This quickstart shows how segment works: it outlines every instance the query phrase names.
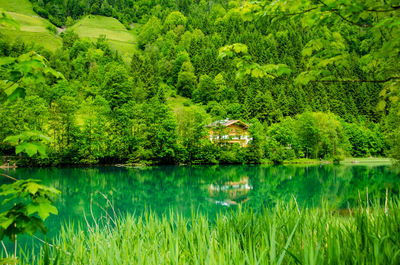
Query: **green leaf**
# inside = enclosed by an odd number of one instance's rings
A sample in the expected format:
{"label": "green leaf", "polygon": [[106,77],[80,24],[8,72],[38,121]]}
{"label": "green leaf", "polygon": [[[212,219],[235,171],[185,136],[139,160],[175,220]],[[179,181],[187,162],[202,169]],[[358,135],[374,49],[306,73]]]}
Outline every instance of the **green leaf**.
{"label": "green leaf", "polygon": [[34,182],[30,182],[25,185],[25,191],[29,192],[31,196],[32,195],[34,195],[38,192],[37,191],[43,186],[39,184]]}
{"label": "green leaf", "polygon": [[15,136],[10,136],[5,139],[4,142],[8,142],[12,144],[16,145],[16,154],[23,152],[27,153],[30,157],[38,153],[41,157],[47,157],[46,151],[46,147],[43,142],[51,142],[51,138],[39,132],[35,131],[27,131]]}
{"label": "green leaf", "polygon": [[14,93],[14,91],[18,88],[18,84],[16,83],[13,84],[4,90],[4,92],[8,95],[6,96],[10,97],[10,95]]}
{"label": "green leaf", "polygon": [[283,251],[282,252],[277,263],[277,265],[283,264],[282,263],[284,258],[286,254],[286,250],[288,249],[291,242],[293,238],[295,232],[300,221],[300,219],[298,219],[295,226],[292,231],[288,238]]}
{"label": "green leaf", "polygon": [[290,75],[292,71],[287,65],[286,65],[278,65],[277,75],[280,76],[285,75],[283,74]]}
{"label": "green leaf", "polygon": [[47,158],[46,148],[43,144],[39,143],[36,144],[37,150],[37,151],[40,155],[41,156],[44,158]]}
{"label": "green leaf", "polygon": [[314,76],[312,74],[311,76],[309,72],[301,72],[303,73],[299,74],[295,80],[295,84],[305,85],[309,83],[310,81],[315,80]]}
{"label": "green leaf", "polygon": [[3,142],[7,142],[13,144],[18,144],[18,143],[20,139],[18,135],[14,136],[16,135],[12,136],[7,136],[3,141]]}
{"label": "green leaf", "polygon": [[42,220],[34,216],[31,216],[29,222],[28,222],[25,223],[24,232],[29,234],[32,235],[38,230],[42,233],[44,234],[47,233],[47,229]]}
{"label": "green leaf", "polygon": [[26,207],[28,215],[34,214],[36,211],[42,220],[46,220],[50,213],[53,214],[57,215],[58,213],[57,208],[52,205],[48,202],[46,203],[33,203],[26,206],[28,207]]}
{"label": "green leaf", "polygon": [[27,153],[29,157],[31,157],[36,154],[37,154],[38,150],[36,145],[31,143],[22,143],[16,147],[16,154],[23,152]]}
{"label": "green leaf", "polygon": [[0,60],[0,66],[6,65],[11,63],[15,62],[16,58],[10,57],[1,57]]}
{"label": "green leaf", "polygon": [[252,69],[251,73],[252,77],[259,78],[263,76],[264,76],[263,71],[259,70],[261,69],[253,68],[255,69]]}
{"label": "green leaf", "polygon": [[25,89],[17,84],[13,84],[12,86],[8,88],[4,91],[7,95],[9,101],[13,101],[17,99],[18,97],[23,98],[24,98],[26,94]]}
{"label": "green leaf", "polygon": [[51,214],[58,215],[58,211],[57,208],[49,203],[45,205],[43,204],[42,204],[39,212],[38,213],[40,217],[44,220]]}
{"label": "green leaf", "polygon": [[247,45],[241,43],[237,43],[232,45],[233,47],[233,49],[235,53],[241,53],[246,54],[248,53],[248,49]]}
{"label": "green leaf", "polygon": [[13,223],[15,219],[13,218],[7,218],[3,216],[1,216],[0,219],[0,226],[5,229],[6,229]]}
{"label": "green leaf", "polygon": [[29,60],[31,61],[26,61],[20,62],[16,65],[15,69],[21,71],[21,72],[26,74],[31,72],[35,69],[46,67],[45,66],[41,61],[37,60]]}
{"label": "green leaf", "polygon": [[45,74],[49,74],[59,79],[65,79],[65,78],[62,73],[59,72],[49,67],[45,67],[43,70],[43,71]]}

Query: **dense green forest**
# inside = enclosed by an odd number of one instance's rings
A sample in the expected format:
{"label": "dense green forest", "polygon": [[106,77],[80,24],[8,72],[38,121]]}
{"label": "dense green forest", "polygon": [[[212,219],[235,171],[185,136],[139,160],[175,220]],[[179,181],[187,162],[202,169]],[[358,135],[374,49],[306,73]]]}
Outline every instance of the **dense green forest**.
{"label": "dense green forest", "polygon": [[[62,47],[53,52],[8,36],[1,31],[0,48],[1,63],[0,76],[2,80],[0,118],[0,152],[4,155],[14,154],[16,142],[5,140],[9,135],[19,135],[17,142],[38,142],[48,147],[47,157],[39,154],[32,158],[22,156],[18,163],[46,165],[113,163],[258,163],[266,160],[277,162],[298,158],[319,158],[339,160],[346,156],[391,156],[399,158],[400,123],[399,78],[400,23],[398,2],[394,1],[325,1],[294,1],[290,7],[284,6],[282,1],[252,3],[244,1],[92,0],[31,0],[35,12],[58,27],[71,26],[85,15],[100,15],[116,18],[129,29],[132,24],[137,35],[137,48],[128,58],[110,47],[105,36],[94,42],[81,38],[72,30],[61,31]],[[248,148],[211,142],[207,138],[207,123],[226,118],[239,119],[250,124],[249,131],[253,139]],[[61,73],[59,78],[45,73],[40,76],[43,66]],[[23,96],[10,98],[12,86],[22,88]],[[35,66],[36,56],[40,55],[43,65]]]}

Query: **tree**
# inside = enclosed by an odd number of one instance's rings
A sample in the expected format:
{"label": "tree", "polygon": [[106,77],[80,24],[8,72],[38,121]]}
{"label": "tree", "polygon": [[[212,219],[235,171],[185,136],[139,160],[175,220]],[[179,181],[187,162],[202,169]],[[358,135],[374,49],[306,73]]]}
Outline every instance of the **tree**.
{"label": "tree", "polygon": [[202,75],[201,77],[200,75],[199,83],[197,87],[193,92],[193,96],[192,97],[194,102],[200,102],[206,105],[209,101],[217,99],[216,98],[216,87],[214,82],[212,78],[207,75]]}
{"label": "tree", "polygon": [[143,49],[147,43],[149,43],[155,40],[158,36],[161,31],[162,25],[161,27],[161,22],[158,18],[154,17],[153,17],[148,20],[148,21],[142,28],[140,33],[138,37],[138,44],[141,49]]}
{"label": "tree", "polygon": [[195,89],[197,84],[196,77],[193,71],[193,67],[189,60],[187,61],[182,64],[181,70],[178,75],[178,80],[176,86],[177,90],[179,94],[185,97],[192,97],[192,94]]}
{"label": "tree", "polygon": [[84,164],[96,164],[107,155],[107,151],[109,146],[110,135],[108,133],[108,120],[111,110],[106,99],[100,96],[96,96],[95,98],[89,97],[82,103],[80,111],[85,114],[84,124],[83,125],[78,139],[79,141],[79,155],[81,159],[80,162]]}
{"label": "tree", "polygon": [[203,148],[210,142],[207,138],[207,131],[205,127],[206,121],[207,116],[204,110],[196,108],[183,108],[177,110],[176,114],[177,120],[177,140],[181,147],[180,158],[181,162],[188,163],[208,162],[208,159],[204,155]]}
{"label": "tree", "polygon": [[105,74],[103,83],[101,85],[101,93],[104,98],[108,101],[110,106],[112,110],[117,107],[119,107],[130,100],[132,96],[132,83],[128,74],[127,68],[120,64],[114,62],[109,64],[105,68]]}
{"label": "tree", "polygon": [[[247,13],[254,11],[257,15],[277,19],[293,18],[303,27],[312,28],[318,27],[321,33],[321,38],[313,39],[308,42],[303,50],[303,55],[308,61],[307,69],[299,74],[296,81],[303,84],[313,81],[326,83],[335,82],[353,82],[392,83],[399,78],[399,65],[397,48],[400,44],[400,24],[398,24],[400,7],[397,0],[381,1],[368,0],[364,1],[352,1],[348,0],[338,1],[329,0],[307,1],[298,0],[280,1],[274,1],[273,4],[265,0],[259,5],[253,5],[251,9],[246,10]],[[365,72],[373,78],[367,79],[354,79],[350,77],[337,78],[330,69],[334,69],[348,63],[352,59],[351,54],[353,48],[345,38],[345,31],[350,28],[360,30],[363,40],[355,44],[366,51],[360,61]],[[373,39],[364,39],[372,35]],[[333,25],[344,25],[341,28]]]}
{"label": "tree", "polygon": [[250,122],[249,133],[250,133],[251,141],[249,142],[248,151],[248,160],[253,162],[260,163],[263,158],[264,158],[265,154],[266,134],[265,136],[264,128],[260,121],[256,119],[252,119]]}
{"label": "tree", "polygon": [[298,120],[299,124],[299,128],[298,131],[302,148],[303,153],[304,153],[306,158],[318,158],[318,147],[319,133],[319,129],[317,126],[316,121],[311,113],[307,112],[299,116]]}
{"label": "tree", "polygon": [[182,13],[178,11],[174,11],[174,12],[169,13],[165,20],[164,24],[164,28],[167,30],[169,30],[173,29],[177,26],[180,25],[185,26],[186,24],[187,19],[186,18]]}
{"label": "tree", "polygon": [[175,160],[177,146],[176,143],[177,138],[176,135],[176,121],[171,112],[168,106],[160,102],[156,96],[142,105],[142,109],[138,120],[139,126],[138,134],[140,135],[140,142],[141,150],[139,150],[139,156],[141,156],[142,160],[150,160],[154,163],[171,163]]}
{"label": "tree", "polygon": [[[400,161],[400,101],[399,99],[400,91],[395,88],[389,95],[385,94],[386,98],[390,95],[390,99],[387,99],[390,103],[387,116],[385,117],[384,124],[384,128],[386,136],[386,140],[390,147],[390,153],[391,157],[392,157],[398,161]],[[384,108],[385,102],[386,101],[382,101],[381,108]]]}

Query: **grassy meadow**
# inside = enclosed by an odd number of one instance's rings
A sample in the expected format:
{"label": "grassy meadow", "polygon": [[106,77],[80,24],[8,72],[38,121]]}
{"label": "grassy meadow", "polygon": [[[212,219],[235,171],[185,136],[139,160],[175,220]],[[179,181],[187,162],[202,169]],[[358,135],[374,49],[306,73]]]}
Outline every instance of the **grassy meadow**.
{"label": "grassy meadow", "polygon": [[299,209],[295,200],[287,204],[278,204],[273,208],[255,212],[249,209],[240,208],[227,214],[221,214],[212,220],[201,214],[192,213],[191,219],[173,213],[160,217],[151,213],[138,217],[129,216],[122,218],[114,218],[112,214],[95,222],[90,218],[86,225],[77,228],[70,225],[63,229],[52,247],[44,245],[38,254],[28,250],[21,255],[21,264],[233,264],[302,264],[306,265],[323,264],[400,264],[400,212],[398,200],[390,200],[380,204],[360,205],[354,209],[334,210],[326,206],[314,209]]}
{"label": "grassy meadow", "polygon": [[19,30],[13,29],[1,29],[2,33],[7,36],[11,39],[17,39],[19,38],[26,43],[34,43],[52,51],[54,51],[62,45],[61,38],[50,32],[47,28],[51,23],[45,19],[41,18],[33,11],[32,4],[27,0],[0,0],[0,10],[3,11],[19,23],[20,28]]}
{"label": "grassy meadow", "polygon": [[25,14],[26,15],[37,16],[37,15],[33,10],[33,8],[31,2],[28,0],[0,0],[0,7],[2,10],[12,12]]}
{"label": "grassy meadow", "polygon": [[[27,0],[0,0],[0,10],[3,11],[19,23],[20,30],[10,29],[1,29],[2,32],[11,39],[15,39],[19,38],[26,43],[34,43],[52,51],[54,51],[62,46],[62,41],[60,37],[51,32],[46,28],[52,25],[49,21],[38,16],[33,10],[32,4]],[[72,26],[67,29],[72,29],[82,38],[87,38],[94,42],[100,35],[105,35],[110,45],[113,50],[117,50],[123,55],[127,55],[130,59],[130,55],[136,48],[136,37],[133,31],[129,31],[116,19],[109,17],[89,15],[79,20]]]}
{"label": "grassy meadow", "polygon": [[80,20],[69,28],[73,30],[82,38],[87,38],[92,41],[96,41],[96,39],[102,35],[105,35],[107,39],[110,44],[111,48],[115,49],[122,53],[122,55],[132,53],[136,48],[136,39],[135,35],[132,31],[128,31],[119,21],[114,18],[109,17],[89,15]]}

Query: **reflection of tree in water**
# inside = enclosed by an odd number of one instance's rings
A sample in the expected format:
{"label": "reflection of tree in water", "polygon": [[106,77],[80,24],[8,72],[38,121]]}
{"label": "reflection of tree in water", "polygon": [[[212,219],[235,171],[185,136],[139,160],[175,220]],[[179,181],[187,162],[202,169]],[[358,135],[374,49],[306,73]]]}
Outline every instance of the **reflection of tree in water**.
{"label": "reflection of tree in water", "polygon": [[[59,216],[48,218],[49,231],[55,231],[51,227],[59,227],[66,220],[79,220],[83,222],[83,210],[90,217],[90,202],[93,201],[93,215],[98,218],[104,213],[100,206],[108,210],[112,210],[99,192],[105,193],[118,211],[140,214],[149,208],[159,214],[168,213],[169,209],[173,209],[185,215],[190,217],[192,210],[206,213],[211,217],[221,210],[226,210],[222,203],[244,203],[258,210],[262,205],[271,206],[278,201],[288,201],[294,196],[301,206],[319,206],[323,197],[333,207],[346,208],[348,202],[352,205],[359,200],[359,191],[361,198],[366,198],[366,190],[368,186],[369,198],[373,199],[380,196],[384,199],[385,189],[388,188],[391,194],[398,194],[400,178],[399,171],[388,166],[363,166],[359,165],[339,166],[330,165],[316,166],[273,166],[246,165],[242,166],[196,166],[192,167],[166,166],[138,169],[132,169],[112,167],[72,168],[19,169],[9,174],[18,178],[40,178],[44,184],[53,186],[62,191],[58,204]],[[210,185],[222,187],[227,185],[229,192],[214,192],[210,195]],[[238,184],[248,185],[251,189],[236,190],[232,187]],[[215,202],[221,201],[220,205]]]}

